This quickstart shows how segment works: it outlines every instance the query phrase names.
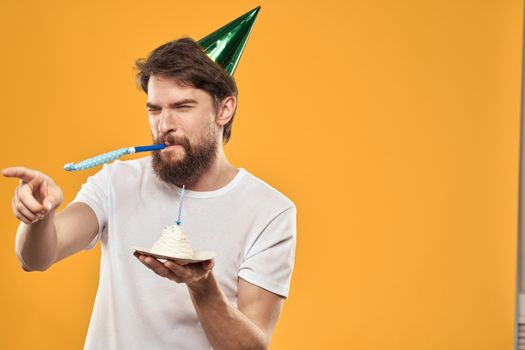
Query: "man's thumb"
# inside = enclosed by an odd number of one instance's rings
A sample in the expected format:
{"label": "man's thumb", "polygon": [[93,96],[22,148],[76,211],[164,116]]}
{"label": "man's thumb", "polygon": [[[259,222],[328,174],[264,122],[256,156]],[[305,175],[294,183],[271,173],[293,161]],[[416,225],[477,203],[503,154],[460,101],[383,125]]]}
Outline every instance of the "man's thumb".
{"label": "man's thumb", "polygon": [[213,268],[214,264],[214,260],[212,259],[210,260],[208,260],[204,262],[203,263],[204,266],[203,266],[205,270],[211,270]]}
{"label": "man's thumb", "polygon": [[49,211],[50,210],[53,208],[53,197],[49,196],[45,198],[43,202],[43,206]]}

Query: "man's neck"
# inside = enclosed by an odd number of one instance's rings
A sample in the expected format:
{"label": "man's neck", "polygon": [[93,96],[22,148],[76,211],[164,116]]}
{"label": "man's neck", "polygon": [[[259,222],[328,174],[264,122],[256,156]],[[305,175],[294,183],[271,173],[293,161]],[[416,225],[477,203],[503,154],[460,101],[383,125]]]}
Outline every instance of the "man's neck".
{"label": "man's neck", "polygon": [[217,156],[209,168],[190,184],[186,184],[186,189],[194,191],[211,191],[219,189],[230,183],[238,172],[238,170],[232,166],[226,157],[223,147],[218,147]]}

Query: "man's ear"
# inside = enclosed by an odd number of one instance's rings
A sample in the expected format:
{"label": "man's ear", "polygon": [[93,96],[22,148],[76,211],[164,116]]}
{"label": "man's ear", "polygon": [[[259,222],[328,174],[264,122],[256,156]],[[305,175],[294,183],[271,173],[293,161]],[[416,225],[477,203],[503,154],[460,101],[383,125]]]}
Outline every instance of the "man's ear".
{"label": "man's ear", "polygon": [[220,102],[219,107],[219,112],[216,118],[216,122],[219,126],[223,126],[227,124],[231,119],[232,118],[235,111],[236,105],[236,98],[233,96],[228,96]]}

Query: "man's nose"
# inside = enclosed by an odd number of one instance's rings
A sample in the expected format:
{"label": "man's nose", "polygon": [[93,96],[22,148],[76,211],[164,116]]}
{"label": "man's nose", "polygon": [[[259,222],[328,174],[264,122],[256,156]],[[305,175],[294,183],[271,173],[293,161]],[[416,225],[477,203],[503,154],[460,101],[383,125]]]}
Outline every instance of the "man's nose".
{"label": "man's nose", "polygon": [[175,128],[173,124],[173,121],[170,115],[169,110],[163,109],[160,115],[160,117],[158,127],[158,131],[159,135],[165,135],[170,132],[175,130]]}

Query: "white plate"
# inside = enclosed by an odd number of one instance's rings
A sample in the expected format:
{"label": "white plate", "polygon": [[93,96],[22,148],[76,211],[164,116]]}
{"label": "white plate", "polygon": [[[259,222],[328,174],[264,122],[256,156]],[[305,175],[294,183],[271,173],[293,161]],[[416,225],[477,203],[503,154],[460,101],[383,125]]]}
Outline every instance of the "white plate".
{"label": "white plate", "polygon": [[158,259],[172,260],[182,265],[190,263],[196,263],[212,259],[216,256],[216,252],[206,251],[195,251],[192,259],[183,258],[172,256],[162,255],[150,252],[150,250],[141,248],[134,248],[136,252],[146,255],[154,257]]}

